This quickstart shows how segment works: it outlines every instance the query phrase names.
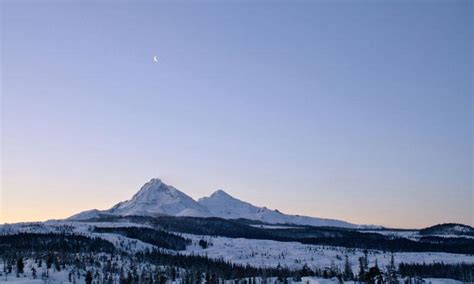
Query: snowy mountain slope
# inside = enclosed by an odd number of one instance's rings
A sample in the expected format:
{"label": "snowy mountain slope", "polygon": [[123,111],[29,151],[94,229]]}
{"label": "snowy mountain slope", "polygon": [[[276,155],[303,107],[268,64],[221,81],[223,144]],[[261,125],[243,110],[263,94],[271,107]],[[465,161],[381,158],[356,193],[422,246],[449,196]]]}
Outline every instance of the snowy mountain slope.
{"label": "snowy mountain slope", "polygon": [[128,216],[132,215],[145,216],[157,216],[161,215],[180,216],[211,217],[211,213],[204,207],[189,196],[171,186],[164,183],[159,179],[155,178],[143,185],[139,191],[129,200],[118,203],[108,210],[99,210],[95,209],[82,212],[69,217],[68,220],[86,220],[103,216],[112,215]]}
{"label": "snowy mountain slope", "polygon": [[76,221],[93,219],[101,217],[102,215],[106,215],[106,211],[102,211],[95,209],[91,209],[93,210],[89,210],[78,213],[67,218],[69,220],[76,220]]}
{"label": "snowy mountain slope", "polygon": [[173,187],[164,183],[159,179],[152,179],[143,186],[130,200],[119,203],[107,211],[108,213],[116,215],[160,215],[162,214],[176,216],[193,216],[206,217],[211,215],[206,208],[202,206],[193,199],[187,195]]}
{"label": "snowy mountain slope", "polygon": [[204,197],[198,200],[199,203],[208,209],[214,216],[229,219],[235,219],[242,218],[260,221],[273,224],[292,224],[318,226],[329,226],[349,228],[356,228],[360,226],[343,221],[331,219],[325,219],[305,216],[293,215],[287,215],[282,213],[277,210],[271,210],[265,207],[258,207],[233,197],[222,190],[218,190],[208,197]]}
{"label": "snowy mountain slope", "polygon": [[271,210],[265,207],[259,207],[240,200],[231,196],[222,190],[218,190],[208,197],[204,197],[196,201],[189,196],[173,187],[164,183],[159,179],[155,178],[146,183],[131,199],[117,204],[107,210],[97,210],[95,209],[82,212],[72,216],[67,220],[86,220],[108,215],[123,216],[137,215],[144,216],[157,216],[161,215],[180,216],[207,217],[218,217],[226,219],[237,219],[241,218],[259,221],[272,224],[290,224],[320,226],[329,226],[349,228],[358,228],[365,227],[338,220],[295,215],[287,215],[282,213],[277,210]]}

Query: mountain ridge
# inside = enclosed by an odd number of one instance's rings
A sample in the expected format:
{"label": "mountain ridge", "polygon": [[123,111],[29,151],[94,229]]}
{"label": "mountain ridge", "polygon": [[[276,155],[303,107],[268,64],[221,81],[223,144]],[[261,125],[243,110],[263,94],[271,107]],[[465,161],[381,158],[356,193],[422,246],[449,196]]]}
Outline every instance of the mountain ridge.
{"label": "mountain ridge", "polygon": [[217,190],[210,195],[196,200],[172,186],[166,184],[157,178],[153,178],[142,186],[138,192],[133,195],[131,199],[117,203],[109,209],[103,210],[94,209],[81,212],[70,217],[66,220],[85,220],[109,215],[120,216],[129,216],[133,215],[144,216],[160,216],[164,215],[175,216],[204,217],[217,217],[225,219],[239,219],[241,218],[273,224],[288,224],[318,226],[327,226],[349,228],[364,228],[375,227],[368,225],[357,225],[341,220],[295,215],[285,214],[277,210],[268,209],[267,207],[259,207],[247,202],[234,197],[221,189]]}

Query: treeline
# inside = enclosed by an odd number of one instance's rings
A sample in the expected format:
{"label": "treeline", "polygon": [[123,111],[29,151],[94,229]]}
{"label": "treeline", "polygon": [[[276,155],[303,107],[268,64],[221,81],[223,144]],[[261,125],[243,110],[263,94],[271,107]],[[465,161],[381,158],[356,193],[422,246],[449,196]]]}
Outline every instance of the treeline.
{"label": "treeline", "polygon": [[48,234],[30,233],[17,233],[19,234],[5,235],[0,235],[0,256],[4,257],[8,257],[9,255],[21,253],[23,254],[34,253],[56,252],[61,253],[65,252],[69,253],[90,252],[106,252],[111,253],[115,251],[115,248],[113,244],[105,240],[98,238],[93,238],[80,235],[46,233]]}
{"label": "treeline", "polygon": [[[337,278],[341,284],[344,281],[351,281],[367,283],[397,283],[400,277],[395,264],[393,254],[390,262],[385,271],[379,268],[377,262],[369,267],[368,252],[364,250],[364,254],[359,259],[359,269],[358,273],[353,273],[352,266],[347,255],[345,257],[345,261],[342,268],[332,263],[329,267],[319,268],[311,268],[305,263],[301,269],[291,269],[279,265],[276,267],[254,267],[247,265],[234,264],[222,259],[212,259],[205,256],[193,255],[171,254],[167,254],[157,250],[135,254],[139,261],[152,263],[156,265],[179,269],[183,269],[184,273],[180,275],[185,283],[196,283],[194,280],[200,279],[212,284],[223,283],[218,280],[236,280],[261,278],[266,284],[265,279],[271,277],[277,277],[279,283],[288,283],[290,278],[294,281],[301,282],[301,277],[312,276],[323,278]],[[176,278],[172,274],[171,281]],[[252,279],[248,281],[252,284]],[[201,279],[199,275],[203,275]]]}
{"label": "treeline", "polygon": [[162,216],[158,217],[128,216],[126,217],[108,217],[99,221],[114,221],[125,220],[138,223],[145,223],[150,224],[157,228],[169,231],[202,235],[219,236],[233,238],[264,239],[287,242],[300,242],[306,244],[347,247],[349,248],[372,249],[395,252],[443,252],[469,254],[474,254],[474,239],[458,238],[434,238],[430,237],[422,238],[421,241],[415,241],[403,238],[395,238],[375,233],[361,232],[354,230],[341,228],[329,227],[298,226],[298,228],[282,229],[265,229],[250,226],[245,220],[229,220],[217,218],[182,217]]}
{"label": "treeline", "polygon": [[460,237],[450,237],[430,236],[423,236],[420,238],[420,242],[445,245],[463,246],[468,247],[473,245],[474,241],[474,239],[470,238]]}
{"label": "treeline", "polygon": [[253,227],[236,220],[230,220],[212,217],[213,218],[185,217],[161,216],[157,217],[137,216],[126,216],[122,217],[118,216],[108,216],[108,217],[97,219],[91,221],[106,222],[116,222],[121,221],[145,224],[149,224],[158,229],[168,231],[201,235],[223,236],[233,238],[264,239],[270,239],[275,236],[268,230]]}
{"label": "treeline", "polygon": [[[137,253],[136,257],[140,260],[146,261],[159,266],[165,266],[178,267],[195,273],[207,273],[210,275],[214,275],[215,278],[228,279],[232,279],[248,277],[253,277],[267,275],[276,275],[277,271],[276,269],[272,269],[256,268],[256,267],[233,264],[222,259],[212,259],[205,256],[196,255],[174,254],[167,254],[158,250],[154,250],[150,252]],[[283,268],[281,274],[290,275],[290,270]]]}
{"label": "treeline", "polygon": [[299,241],[306,244],[337,246],[352,248],[374,249],[383,251],[400,252],[444,252],[464,254],[474,254],[474,239],[456,238],[438,238],[434,243],[427,239],[423,239],[420,241],[415,241],[403,238],[396,238],[390,239],[382,235],[369,233],[365,233],[363,234],[351,234],[341,237],[325,237],[300,239]]}
{"label": "treeline", "polygon": [[191,244],[191,240],[163,231],[150,228],[142,227],[95,227],[93,232],[102,233],[109,233],[118,234],[124,236],[128,238],[137,239],[143,242],[151,244],[161,248],[176,250],[184,250],[187,245]]}
{"label": "treeline", "polygon": [[279,265],[276,267],[255,267],[248,265],[235,264],[223,259],[214,259],[199,255],[171,254],[164,253],[158,250],[140,252],[135,255],[139,261],[151,263],[160,266],[172,267],[186,271],[185,275],[180,275],[184,279],[185,283],[195,283],[194,281],[186,282],[192,278],[196,279],[195,275],[202,275],[208,283],[218,283],[219,278],[227,280],[259,277],[264,279],[270,277],[277,277],[283,283],[285,279],[290,278],[301,281],[301,277],[308,276],[314,276],[328,278],[337,277],[341,279],[356,279],[348,264],[349,270],[340,271],[335,265],[325,268],[311,269],[308,265],[304,264],[301,269],[292,269]]}
{"label": "treeline", "polygon": [[470,283],[474,283],[474,264],[469,264],[465,263],[455,264],[435,263],[429,264],[415,264],[399,263],[399,272],[401,276],[406,277],[411,277],[436,278],[446,278],[455,279],[463,282]]}

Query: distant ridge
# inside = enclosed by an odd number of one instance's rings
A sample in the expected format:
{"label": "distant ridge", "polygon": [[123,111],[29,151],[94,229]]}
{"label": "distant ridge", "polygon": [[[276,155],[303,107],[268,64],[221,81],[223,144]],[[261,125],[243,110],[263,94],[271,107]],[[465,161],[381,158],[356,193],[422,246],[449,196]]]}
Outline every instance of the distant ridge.
{"label": "distant ridge", "polygon": [[259,207],[233,197],[222,190],[217,190],[208,197],[201,198],[197,201],[174,187],[166,184],[157,178],[155,178],[144,184],[136,194],[129,200],[118,203],[108,210],[100,210],[94,209],[78,213],[68,218],[68,220],[86,220],[110,215],[119,216],[129,216],[133,215],[142,216],[158,216],[162,215],[177,216],[208,217],[217,217],[225,219],[237,219],[241,218],[259,221],[272,224],[289,224],[319,226],[326,226],[348,228],[372,228],[377,226],[358,225],[339,220],[295,215],[288,215],[276,210],[272,210],[265,207]]}
{"label": "distant ridge", "polygon": [[273,224],[292,224],[318,226],[326,226],[350,228],[358,228],[359,226],[343,221],[332,219],[326,219],[304,216],[284,214],[277,210],[272,210],[265,207],[258,207],[233,197],[224,191],[222,190],[218,190],[208,197],[199,198],[198,203],[207,208],[212,214],[212,215],[226,219],[236,219],[241,218],[260,221]]}
{"label": "distant ridge", "polygon": [[465,236],[474,237],[474,228],[470,226],[462,224],[454,223],[443,223],[445,224],[440,224],[425,228],[419,231],[420,235],[427,236]]}

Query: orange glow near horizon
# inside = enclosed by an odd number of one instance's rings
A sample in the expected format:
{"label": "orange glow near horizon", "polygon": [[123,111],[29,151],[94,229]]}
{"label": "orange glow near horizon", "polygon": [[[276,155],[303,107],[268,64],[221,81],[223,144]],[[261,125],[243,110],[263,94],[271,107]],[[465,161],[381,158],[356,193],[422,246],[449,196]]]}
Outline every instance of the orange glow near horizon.
{"label": "orange glow near horizon", "polygon": [[[122,193],[114,198],[109,198],[114,195],[107,191],[101,190],[101,186],[95,188],[83,189],[78,186],[69,189],[67,193],[50,195],[47,200],[43,199],[40,191],[36,192],[29,192],[31,198],[25,198],[24,189],[11,185],[12,191],[3,189],[0,212],[0,224],[7,223],[29,222],[44,221],[52,219],[63,219],[83,211],[94,209],[98,209],[103,210],[111,207],[118,202],[130,199],[139,188],[135,188],[135,192],[123,188],[117,191]],[[294,214],[342,220],[357,224],[372,224],[395,228],[421,228],[430,226],[435,224],[449,222],[458,222],[473,226],[473,221],[467,219],[462,221],[456,220],[443,219],[437,220],[429,219],[413,218],[408,211],[402,216],[392,216],[386,212],[378,212],[375,214],[371,211],[358,210],[357,208],[338,208],[332,205],[333,210],[323,212],[320,210],[317,212],[310,208],[304,208],[300,206],[292,207],[272,207],[269,199],[267,205],[265,200],[259,200],[257,203],[252,200],[246,200],[238,196],[233,196],[258,206],[265,206],[276,209],[277,208],[285,214]],[[96,192],[95,198],[89,198],[91,192]],[[191,196],[196,200],[201,196]],[[59,190],[53,190],[53,192],[62,192]],[[56,188],[60,188],[59,184]]]}

